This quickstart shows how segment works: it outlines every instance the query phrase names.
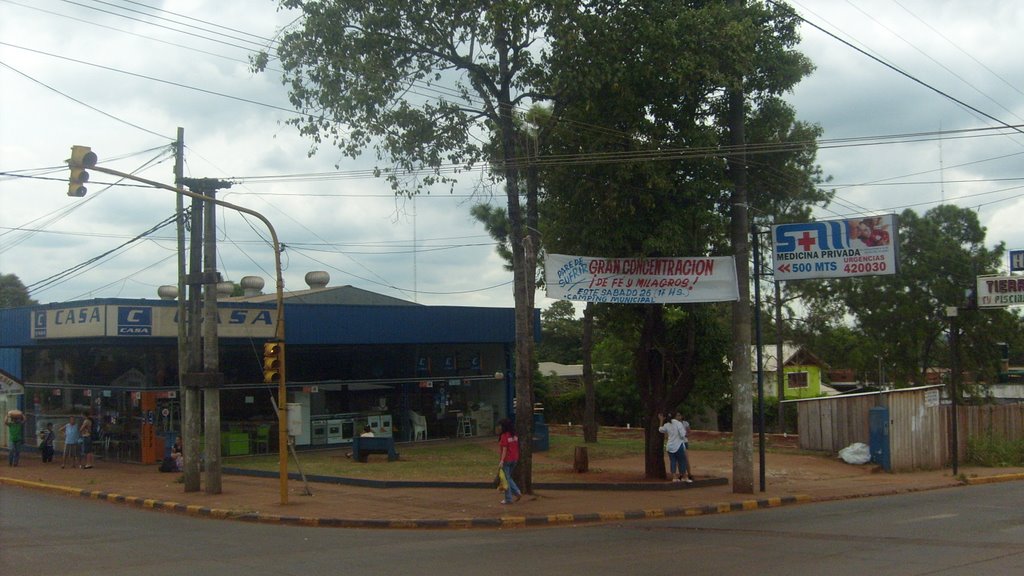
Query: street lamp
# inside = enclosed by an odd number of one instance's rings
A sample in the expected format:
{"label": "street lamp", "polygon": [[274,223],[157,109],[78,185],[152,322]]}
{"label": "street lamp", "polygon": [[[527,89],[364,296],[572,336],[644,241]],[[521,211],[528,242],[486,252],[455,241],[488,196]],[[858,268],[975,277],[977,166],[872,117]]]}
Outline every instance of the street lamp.
{"label": "street lamp", "polygon": [[[276,231],[270,221],[259,212],[202,194],[196,193],[108,168],[97,166],[97,157],[88,147],[76,146],[68,163],[73,172],[86,167],[99,172],[135,181],[224,207],[252,216],[260,220],[268,229],[274,249],[276,284],[276,313],[275,340],[283,343],[285,335],[283,296],[284,285],[282,271],[280,245]],[[278,378],[278,404],[277,408],[279,423],[279,472],[281,504],[287,504],[287,435],[286,416],[287,394],[283,369]],[[83,149],[89,153],[75,154],[79,149]]]}

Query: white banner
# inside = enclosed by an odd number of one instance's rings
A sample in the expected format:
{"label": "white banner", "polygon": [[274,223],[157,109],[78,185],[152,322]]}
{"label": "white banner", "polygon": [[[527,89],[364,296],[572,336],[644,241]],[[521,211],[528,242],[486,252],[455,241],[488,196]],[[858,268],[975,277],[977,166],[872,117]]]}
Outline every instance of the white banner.
{"label": "white banner", "polygon": [[793,280],[819,278],[834,278],[896,274],[898,270],[898,240],[896,215],[891,214],[882,216],[830,221],[821,221],[776,225],[772,227],[774,276],[776,280]]}
{"label": "white banner", "polygon": [[546,294],[550,298],[582,302],[636,304],[737,301],[739,297],[734,257],[605,258],[547,254],[545,261]]}
{"label": "white banner", "polygon": [[991,308],[1013,306],[1024,304],[1024,276],[978,276],[976,280],[977,290],[976,294],[978,307]]}

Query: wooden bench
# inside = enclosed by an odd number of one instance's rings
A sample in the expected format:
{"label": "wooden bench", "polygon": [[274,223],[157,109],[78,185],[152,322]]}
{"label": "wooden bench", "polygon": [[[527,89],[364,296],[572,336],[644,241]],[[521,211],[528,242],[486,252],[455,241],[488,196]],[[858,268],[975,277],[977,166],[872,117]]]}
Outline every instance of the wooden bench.
{"label": "wooden bench", "polygon": [[389,461],[393,461],[398,460],[399,455],[395,449],[394,441],[393,437],[359,437],[353,438],[352,447],[352,459],[362,462],[367,462],[369,454],[386,454]]}

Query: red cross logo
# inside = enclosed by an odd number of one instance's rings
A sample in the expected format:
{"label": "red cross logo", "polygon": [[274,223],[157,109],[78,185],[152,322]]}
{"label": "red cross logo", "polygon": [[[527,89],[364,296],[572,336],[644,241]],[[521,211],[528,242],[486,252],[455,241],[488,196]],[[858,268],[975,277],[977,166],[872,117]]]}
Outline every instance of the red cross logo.
{"label": "red cross logo", "polygon": [[809,232],[805,231],[802,237],[796,242],[803,247],[803,251],[810,251],[816,243],[816,239],[811,236]]}

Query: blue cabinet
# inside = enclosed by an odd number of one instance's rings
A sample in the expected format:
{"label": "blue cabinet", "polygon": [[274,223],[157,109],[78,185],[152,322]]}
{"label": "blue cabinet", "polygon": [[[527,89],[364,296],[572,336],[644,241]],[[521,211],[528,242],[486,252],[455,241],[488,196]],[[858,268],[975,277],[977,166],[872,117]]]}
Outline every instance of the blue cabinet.
{"label": "blue cabinet", "polygon": [[886,407],[874,407],[869,409],[869,424],[870,446],[871,461],[879,465],[887,472],[891,471],[890,442],[890,430],[889,409]]}

